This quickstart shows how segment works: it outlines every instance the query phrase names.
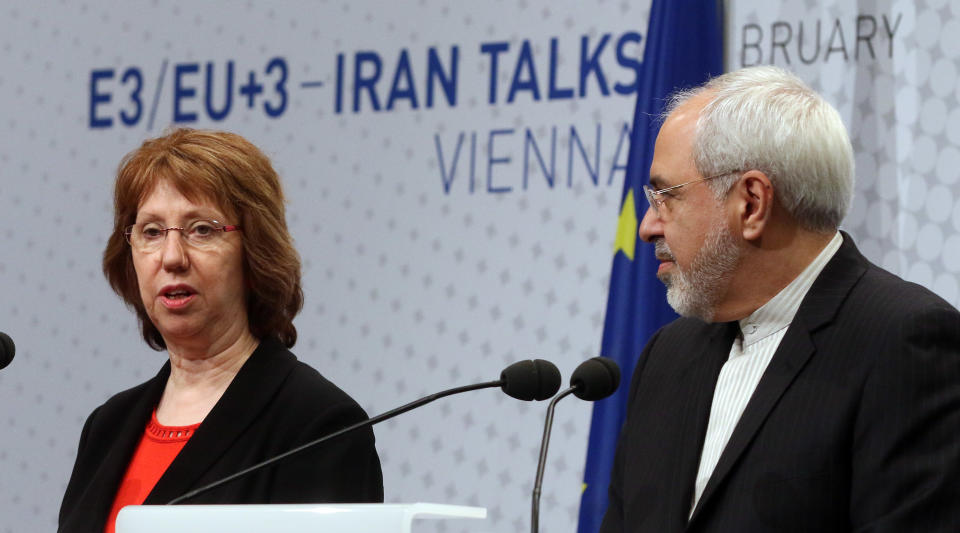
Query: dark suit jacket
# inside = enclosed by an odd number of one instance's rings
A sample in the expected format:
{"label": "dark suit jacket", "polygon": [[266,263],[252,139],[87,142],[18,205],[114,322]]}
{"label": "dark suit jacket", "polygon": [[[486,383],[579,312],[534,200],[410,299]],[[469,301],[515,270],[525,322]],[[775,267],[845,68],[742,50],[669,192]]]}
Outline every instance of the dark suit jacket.
{"label": "dark suit jacket", "polygon": [[737,425],[688,524],[695,479],[717,377],[738,331],[737,323],[709,324],[693,319],[679,319],[659,331],[646,346],[632,380],[627,418],[620,437],[609,493],[610,501],[601,532],[841,532],[960,531],[960,312],[924,288],[902,280],[866,261],[846,234],[844,243],[809,290]]}
{"label": "dark suit jacket", "polygon": [[[346,394],[275,341],[262,341],[217,403],[148,496],[144,504],[162,504],[186,492],[229,475],[244,468],[366,418],[365,412]],[[61,507],[59,518],[60,533],[101,533],[129,462],[163,390],[170,371],[168,361],[154,379],[112,397],[89,416],[82,431],[76,462]],[[210,491],[185,503],[215,504],[339,502],[383,502],[382,475],[371,429],[366,429],[333,440]]]}

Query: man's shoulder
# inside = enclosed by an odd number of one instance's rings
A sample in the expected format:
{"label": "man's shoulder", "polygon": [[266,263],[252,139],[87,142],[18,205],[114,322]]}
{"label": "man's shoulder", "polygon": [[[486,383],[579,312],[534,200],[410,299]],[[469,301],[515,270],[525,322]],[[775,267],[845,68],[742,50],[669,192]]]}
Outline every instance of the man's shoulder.
{"label": "man's shoulder", "polygon": [[905,280],[868,260],[857,248],[850,236],[844,233],[842,245],[817,278],[804,300],[797,316],[813,326],[840,316],[844,317],[875,318],[878,323],[893,321],[909,316],[923,315],[932,311],[937,312],[957,313],[957,309],[923,285]]}
{"label": "man's shoulder", "polygon": [[906,280],[878,266],[870,263],[860,281],[852,288],[848,301],[873,315],[887,315],[904,316],[934,310],[943,310],[948,312],[957,313],[957,309],[941,297],[923,285]]}

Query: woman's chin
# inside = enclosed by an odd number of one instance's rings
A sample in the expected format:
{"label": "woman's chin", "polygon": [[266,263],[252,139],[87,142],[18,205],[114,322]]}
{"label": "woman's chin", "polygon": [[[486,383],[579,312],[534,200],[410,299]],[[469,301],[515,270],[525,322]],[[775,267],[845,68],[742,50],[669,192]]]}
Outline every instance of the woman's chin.
{"label": "woman's chin", "polygon": [[202,328],[197,327],[195,321],[179,320],[165,320],[160,323],[154,322],[167,345],[180,343],[200,337],[202,333]]}

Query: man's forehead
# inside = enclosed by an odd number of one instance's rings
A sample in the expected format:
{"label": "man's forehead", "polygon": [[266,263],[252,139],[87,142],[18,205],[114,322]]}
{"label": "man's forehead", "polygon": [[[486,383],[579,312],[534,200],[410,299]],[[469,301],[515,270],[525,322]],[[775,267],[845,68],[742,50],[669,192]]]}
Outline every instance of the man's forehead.
{"label": "man's forehead", "polygon": [[703,109],[710,101],[712,94],[705,91],[691,97],[675,108],[667,117],[661,129],[665,128],[670,124],[683,124],[685,127],[694,128]]}
{"label": "man's forehead", "polygon": [[696,128],[696,123],[699,116],[699,110],[702,106],[695,102],[687,101],[672,112],[663,123],[658,134],[653,159],[650,170],[650,186],[660,189],[675,184],[676,180],[681,178],[694,169],[693,165],[691,147]]}

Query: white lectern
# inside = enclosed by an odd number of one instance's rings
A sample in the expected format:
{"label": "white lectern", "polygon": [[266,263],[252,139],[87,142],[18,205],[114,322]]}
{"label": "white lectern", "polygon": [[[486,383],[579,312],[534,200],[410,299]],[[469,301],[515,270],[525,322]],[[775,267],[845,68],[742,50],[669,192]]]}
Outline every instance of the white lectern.
{"label": "white lectern", "polygon": [[462,518],[486,518],[486,508],[424,503],[406,504],[287,504],[265,505],[225,505],[127,506],[120,511],[116,523],[116,533],[228,533],[262,533],[266,531],[277,533],[336,533],[341,532],[410,533],[413,519]]}

